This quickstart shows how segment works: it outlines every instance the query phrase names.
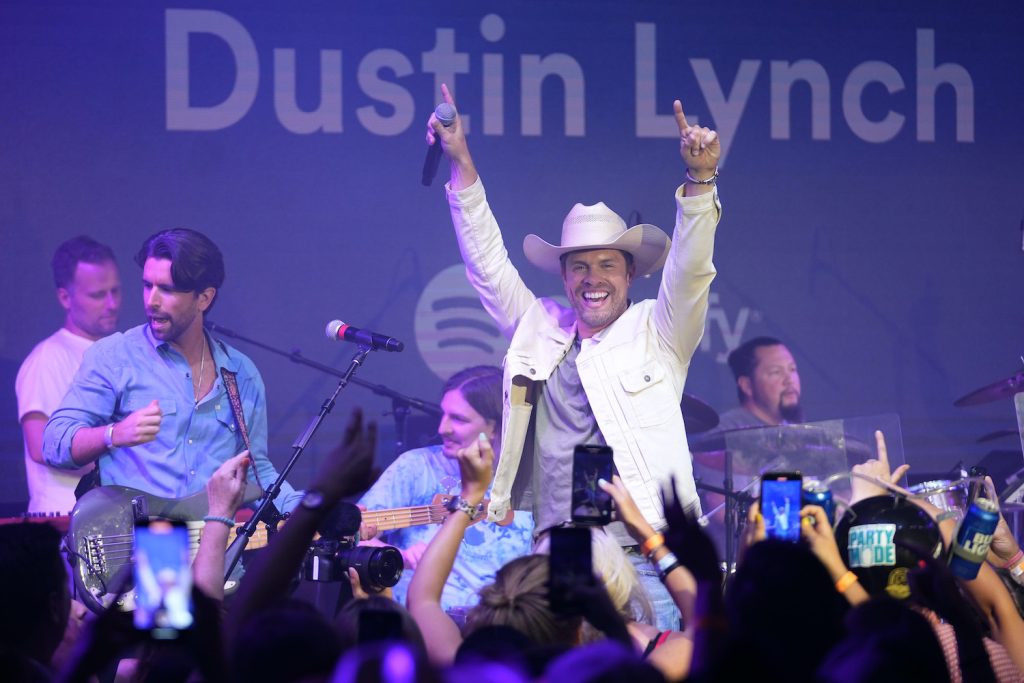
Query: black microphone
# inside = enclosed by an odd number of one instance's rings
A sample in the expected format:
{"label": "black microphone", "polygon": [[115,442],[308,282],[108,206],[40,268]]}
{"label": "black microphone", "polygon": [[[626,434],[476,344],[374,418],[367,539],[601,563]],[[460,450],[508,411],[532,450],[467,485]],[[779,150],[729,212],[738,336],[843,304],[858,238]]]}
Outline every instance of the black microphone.
{"label": "black microphone", "polygon": [[[423,166],[421,183],[425,186],[430,186],[438,170],[442,151],[441,140],[435,137],[435,143],[428,148]],[[457,113],[454,107],[447,103],[441,103],[436,108],[434,112],[435,117],[447,128],[451,126],[455,121]]]}
{"label": "black microphone", "polygon": [[347,341],[370,347],[375,350],[383,350],[391,352],[398,352],[403,351],[404,345],[401,341],[385,335],[353,327],[339,320],[332,320],[326,327],[326,336],[332,340]]}

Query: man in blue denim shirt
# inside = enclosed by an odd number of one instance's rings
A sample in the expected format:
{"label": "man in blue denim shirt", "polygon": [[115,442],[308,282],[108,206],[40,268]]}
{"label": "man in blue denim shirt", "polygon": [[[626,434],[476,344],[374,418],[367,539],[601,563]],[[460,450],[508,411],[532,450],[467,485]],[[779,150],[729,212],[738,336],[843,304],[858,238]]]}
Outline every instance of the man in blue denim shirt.
{"label": "man in blue denim shirt", "polygon": [[[225,277],[222,253],[208,237],[189,229],[170,229],[149,237],[135,258],[143,270],[143,296],[147,323],[99,341],[89,349],[66,397],[47,423],[44,435],[44,458],[49,465],[73,469],[97,460],[102,484],[126,485],[160,497],[175,498],[201,492],[217,467],[245,448],[220,372],[223,367],[235,374],[251,447],[251,454],[259,482],[268,487],[278,476],[267,456],[267,411],[264,383],[252,362],[243,354],[204,332],[203,319],[211,308]],[[276,503],[280,511],[290,511],[302,496],[286,483]]]}

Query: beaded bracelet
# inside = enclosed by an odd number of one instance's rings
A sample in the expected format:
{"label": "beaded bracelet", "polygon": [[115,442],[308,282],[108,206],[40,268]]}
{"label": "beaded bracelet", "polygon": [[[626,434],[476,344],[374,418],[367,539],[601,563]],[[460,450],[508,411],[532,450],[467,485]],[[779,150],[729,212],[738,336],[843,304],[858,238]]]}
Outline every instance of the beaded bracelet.
{"label": "beaded bracelet", "polygon": [[477,507],[469,503],[460,496],[456,499],[455,504],[456,509],[460,510],[466,514],[471,522],[475,521],[478,515]]}
{"label": "beaded bracelet", "polygon": [[208,515],[203,518],[203,522],[219,522],[227,526],[228,528],[233,529],[235,526],[235,520],[229,517],[223,516],[212,515]]}

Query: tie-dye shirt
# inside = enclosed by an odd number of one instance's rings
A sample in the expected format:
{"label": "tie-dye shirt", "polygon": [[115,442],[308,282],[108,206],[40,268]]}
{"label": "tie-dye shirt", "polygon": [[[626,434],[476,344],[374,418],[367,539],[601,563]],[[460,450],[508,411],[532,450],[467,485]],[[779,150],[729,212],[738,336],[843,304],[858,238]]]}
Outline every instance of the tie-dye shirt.
{"label": "tie-dye shirt", "polygon": [[[494,580],[496,571],[511,559],[531,553],[533,524],[532,513],[517,510],[509,526],[499,526],[482,519],[467,529],[443,592],[441,604],[444,609],[475,605],[478,601],[477,591]],[[440,445],[407,451],[397,457],[359,502],[369,510],[385,509],[429,504],[437,493],[458,495],[462,487],[457,461],[444,455]],[[419,543],[428,543],[438,531],[439,525],[423,525],[383,532],[379,538],[383,542],[404,549]],[[406,568],[400,581],[393,589],[395,599],[404,604],[413,572]]]}

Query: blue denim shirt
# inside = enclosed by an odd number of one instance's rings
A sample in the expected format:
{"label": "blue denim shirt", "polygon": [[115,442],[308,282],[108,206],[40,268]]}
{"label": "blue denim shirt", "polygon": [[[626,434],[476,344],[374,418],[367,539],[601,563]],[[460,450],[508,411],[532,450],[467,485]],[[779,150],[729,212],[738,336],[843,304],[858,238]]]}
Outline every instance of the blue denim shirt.
{"label": "blue denim shirt", "polygon": [[[79,428],[105,425],[119,420],[157,399],[164,416],[156,440],[138,446],[114,448],[99,457],[101,483],[132,487],[164,498],[177,498],[200,492],[220,464],[245,449],[219,370],[221,366],[235,372],[254,459],[262,485],[269,488],[278,475],[267,455],[267,409],[264,382],[250,359],[232,347],[208,337],[218,379],[209,393],[196,405],[190,367],[185,357],[167,343],[154,339],[147,324],[98,340],[87,352],[67,394],[46,425],[43,452],[46,463],[59,468],[72,468],[71,443]],[[292,510],[302,496],[285,482],[276,503],[283,512]],[[257,481],[250,470],[249,482]]]}

